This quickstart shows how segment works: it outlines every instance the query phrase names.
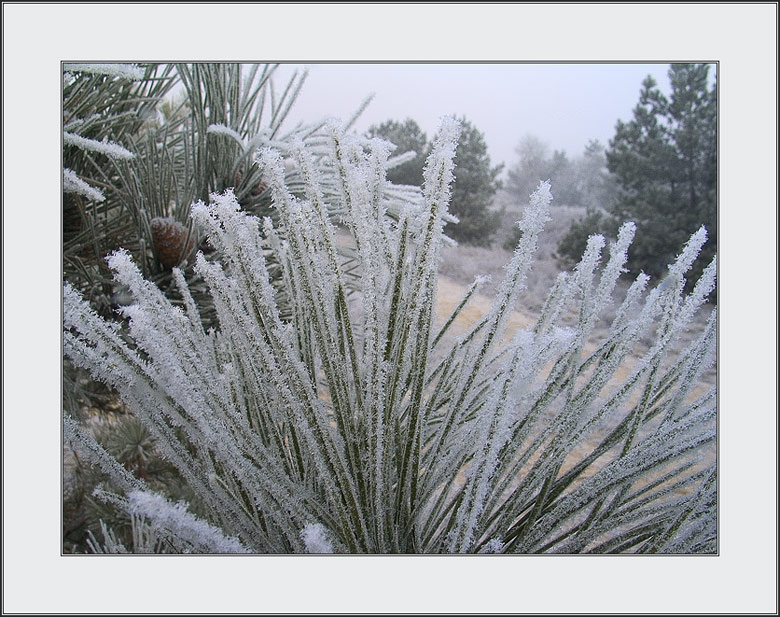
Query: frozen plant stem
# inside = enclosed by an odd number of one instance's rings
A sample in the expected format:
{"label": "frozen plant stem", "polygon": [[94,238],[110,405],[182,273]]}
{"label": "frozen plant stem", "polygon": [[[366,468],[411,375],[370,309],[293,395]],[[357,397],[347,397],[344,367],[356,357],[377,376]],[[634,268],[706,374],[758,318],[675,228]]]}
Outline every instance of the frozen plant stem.
{"label": "frozen plant stem", "polygon": [[[195,269],[208,285],[220,326],[205,331],[182,274],[173,269],[185,310],[175,306],[141,273],[124,250],[108,256],[117,281],[131,290],[135,302],[121,309],[128,322],[129,344],[117,326],[101,320],[67,283],[65,289],[65,354],[117,390],[197,496],[207,520],[201,521],[137,483],[81,430],[69,424],[75,447],[87,448],[124,494],[112,498],[163,528],[172,545],[208,552],[526,552],[568,550],[715,550],[714,465],[698,460],[713,449],[715,393],[693,396],[692,386],[714,361],[715,327],[682,352],[672,346],[714,286],[714,264],[687,298],[681,284],[666,284],[643,296],[648,277],[638,276],[605,339],[587,353],[585,344],[600,313],[609,305],[635,231],[625,224],[596,283],[603,238],[595,236],[572,276],[560,276],[535,326],[504,343],[508,319],[520,296],[552,200],[549,183],[541,183],[521,221],[522,237],[489,312],[462,338],[445,336],[476,290],[476,282],[441,329],[435,326],[433,310],[459,124],[445,117],[427,164],[421,201],[405,201],[396,220],[384,215],[395,194],[385,175],[390,149],[387,142],[357,138],[330,124],[328,143],[315,152],[297,140],[289,150],[304,185],[303,198],[294,197],[286,183],[281,153],[265,147],[255,154],[279,214],[277,225],[245,214],[230,190],[193,205],[192,217],[219,253],[219,262],[198,255]],[[340,211],[354,241],[361,295],[351,300],[329,211]],[[637,340],[651,332],[660,314],[655,346],[634,366],[627,379],[615,380]],[[282,319],[269,273],[269,259],[281,265],[281,285],[293,308],[291,320]],[[701,247],[704,232],[696,234],[669,272],[679,283]],[[564,474],[563,463],[600,426],[611,427]],[[563,328],[560,319],[573,302],[581,315],[576,328]],[[315,160],[337,171],[327,182],[316,170]]]}

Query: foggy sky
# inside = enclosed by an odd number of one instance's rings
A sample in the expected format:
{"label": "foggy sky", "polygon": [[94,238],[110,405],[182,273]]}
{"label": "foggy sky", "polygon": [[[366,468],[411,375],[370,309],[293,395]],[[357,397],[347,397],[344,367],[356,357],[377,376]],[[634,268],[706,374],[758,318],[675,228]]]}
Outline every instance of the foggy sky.
{"label": "foggy sky", "polygon": [[281,65],[276,74],[277,87],[285,83],[294,70],[309,69],[309,75],[285,125],[292,128],[299,120],[308,123],[331,116],[347,120],[369,94],[374,93],[374,98],[353,128],[362,133],[370,126],[388,120],[415,119],[430,140],[436,131],[440,117],[444,115],[464,115],[484,134],[493,165],[504,161],[508,169],[516,163],[515,147],[525,134],[535,135],[554,149],[565,150],[570,158],[580,155],[589,140],[597,139],[606,145],[613,136],[617,119],[630,120],[643,80],[648,74],[654,77],[663,91],[668,94],[668,64],[497,64],[337,64]]}

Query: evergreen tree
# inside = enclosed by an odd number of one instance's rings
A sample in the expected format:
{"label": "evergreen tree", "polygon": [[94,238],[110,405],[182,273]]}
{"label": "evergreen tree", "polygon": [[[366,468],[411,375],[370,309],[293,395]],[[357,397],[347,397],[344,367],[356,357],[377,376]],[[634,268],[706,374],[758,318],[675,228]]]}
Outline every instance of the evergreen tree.
{"label": "evergreen tree", "polygon": [[490,209],[495,194],[503,186],[498,176],[503,168],[503,163],[492,168],[484,136],[475,126],[464,117],[460,119],[462,128],[461,139],[457,146],[455,158],[455,181],[452,191],[450,210],[461,221],[456,225],[447,226],[446,233],[456,240],[477,245],[489,245],[492,237],[500,223],[500,213]]}
{"label": "evergreen tree", "polygon": [[578,205],[585,206],[590,211],[609,209],[617,191],[614,179],[608,172],[605,153],[605,146],[597,140],[590,140],[586,146],[581,157],[575,161],[574,169],[576,188],[579,198]]}
{"label": "evergreen tree", "polygon": [[645,79],[632,120],[626,123],[618,121],[615,134],[606,153],[608,166],[619,187],[619,195],[610,209],[615,220],[634,220],[641,232],[636,235],[640,239],[632,248],[629,266],[634,271],[642,270],[654,276],[662,276],[674,258],[681,242],[703,224],[711,239],[692,271],[693,279],[712,258],[716,250],[717,228],[716,194],[717,184],[717,103],[715,86],[709,87],[709,65],[675,64],[670,67],[669,76],[672,90],[669,100],[664,96],[650,76]]}
{"label": "evergreen tree", "polygon": [[395,155],[413,151],[417,154],[414,158],[398,166],[388,170],[386,179],[396,184],[421,186],[423,181],[422,171],[425,163],[425,158],[429,148],[426,135],[413,119],[408,118],[402,122],[391,120],[386,121],[379,125],[372,125],[367,132],[367,137],[380,137],[396,145]]}
{"label": "evergreen tree", "polygon": [[584,197],[580,185],[580,159],[570,160],[564,150],[554,150],[552,155],[548,155],[549,149],[548,145],[535,136],[528,134],[523,137],[515,150],[519,158],[518,162],[508,173],[508,188],[521,203],[525,202],[541,181],[550,180],[555,189],[554,197],[556,205],[579,205]]}
{"label": "evergreen tree", "polygon": [[615,227],[608,216],[608,212],[615,198],[617,189],[614,179],[609,173],[606,166],[605,148],[598,140],[591,140],[586,146],[582,156],[574,162],[572,181],[578,196],[577,204],[586,208],[586,215],[573,222],[569,230],[561,239],[557,248],[557,258],[571,265],[576,264],[586,247],[589,236],[606,229],[611,229]]}
{"label": "evergreen tree", "polygon": [[[502,184],[498,177],[504,164],[492,167],[483,134],[465,118],[461,118],[462,135],[457,147],[455,160],[456,168],[450,210],[461,222],[447,226],[446,233],[458,241],[478,245],[488,245],[500,222],[500,213],[491,211],[490,206],[495,194]],[[422,185],[425,160],[433,145],[427,141],[426,136],[414,120],[408,119],[402,123],[392,120],[370,127],[367,133],[368,137],[380,137],[389,141],[397,146],[395,155],[413,151],[418,154],[415,158],[387,171],[387,179],[394,183],[418,186]]]}
{"label": "evergreen tree", "polygon": [[518,159],[517,165],[508,170],[508,178],[507,189],[524,203],[541,181],[550,178],[549,161],[548,153],[549,149],[547,144],[534,135],[526,134],[515,148]]}

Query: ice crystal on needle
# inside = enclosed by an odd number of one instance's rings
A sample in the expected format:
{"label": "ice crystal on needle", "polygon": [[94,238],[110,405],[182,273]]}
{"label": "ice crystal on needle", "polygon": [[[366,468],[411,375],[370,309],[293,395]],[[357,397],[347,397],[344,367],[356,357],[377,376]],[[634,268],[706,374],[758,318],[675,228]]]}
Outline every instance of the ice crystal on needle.
{"label": "ice crystal on needle", "polygon": [[329,540],[327,539],[325,529],[320,523],[315,524],[307,524],[301,532],[301,536],[305,544],[306,552],[319,554],[328,553],[333,553],[333,548]]}

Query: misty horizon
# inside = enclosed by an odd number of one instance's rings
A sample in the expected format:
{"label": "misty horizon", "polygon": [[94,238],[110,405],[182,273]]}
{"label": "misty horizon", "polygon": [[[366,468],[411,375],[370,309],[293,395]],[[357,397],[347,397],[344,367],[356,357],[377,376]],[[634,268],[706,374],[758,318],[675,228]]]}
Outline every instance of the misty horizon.
{"label": "misty horizon", "polygon": [[[310,123],[329,117],[347,120],[370,94],[375,95],[352,128],[359,133],[365,133],[369,127],[390,120],[403,121],[408,118],[414,119],[429,139],[435,134],[441,117],[446,115],[465,116],[485,137],[491,162],[495,165],[504,162],[503,176],[517,161],[516,147],[525,136],[532,135],[547,145],[550,151],[563,150],[569,159],[581,156],[590,140],[596,140],[606,147],[613,136],[617,122],[631,120],[645,76],[653,76],[664,95],[671,91],[667,78],[670,63],[320,63],[302,64],[282,63],[275,72],[275,86],[282,88],[293,73],[308,69],[308,76],[285,124],[289,130],[299,122]],[[713,63],[710,74],[714,77],[717,68]]]}

